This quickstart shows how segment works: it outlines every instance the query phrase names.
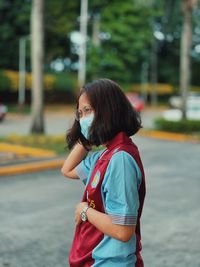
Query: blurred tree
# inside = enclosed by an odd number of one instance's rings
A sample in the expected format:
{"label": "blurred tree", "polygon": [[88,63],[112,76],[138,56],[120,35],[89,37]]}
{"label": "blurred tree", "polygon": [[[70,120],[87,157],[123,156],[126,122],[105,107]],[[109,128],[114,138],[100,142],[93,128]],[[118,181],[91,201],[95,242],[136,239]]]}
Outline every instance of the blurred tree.
{"label": "blurred tree", "polygon": [[[164,15],[156,18],[160,23],[162,33],[163,32],[165,39],[161,42],[159,42],[158,55],[159,59],[158,64],[159,74],[158,72],[159,82],[168,82],[178,87],[179,83],[180,73],[180,47],[182,31],[184,23],[184,18],[182,10],[182,6],[185,0],[164,0],[163,5]],[[192,69],[191,78],[191,83],[193,84],[200,85],[200,81],[198,71],[200,59],[200,46],[197,45],[200,43],[200,22],[199,18],[200,14],[200,6],[197,5],[191,14],[191,21],[193,24],[193,30],[191,34],[191,47],[190,51],[191,61],[191,71]]]}
{"label": "blurred tree", "polygon": [[44,126],[43,105],[43,67],[44,47],[43,43],[44,39],[43,16],[44,4],[44,0],[34,0],[32,1],[31,24],[31,28],[32,60],[32,91],[31,114],[31,133],[44,133]]}
{"label": "blurred tree", "polygon": [[[71,53],[70,50],[70,37],[69,33],[74,30],[79,28],[78,20],[79,12],[79,1],[71,1],[61,0],[57,1],[49,0],[45,4],[44,24],[45,38],[44,42],[45,48],[45,62],[48,66],[53,59],[69,57]],[[20,37],[24,37],[30,34],[30,26],[31,0],[0,0],[0,54],[2,55],[0,58],[0,68],[5,68],[17,70],[18,68],[18,56],[19,41]],[[29,69],[30,71],[30,57],[31,55],[29,49],[27,49],[27,58]]]}
{"label": "blurred tree", "polygon": [[72,56],[71,53],[70,34],[71,32],[79,29],[79,21],[80,5],[79,1],[71,1],[61,0],[57,1],[53,0],[47,0],[45,6],[45,12],[44,17],[45,25],[44,23],[45,35],[45,45],[46,59],[46,63],[49,64],[54,60],[58,58],[64,58]]}
{"label": "blurred tree", "polygon": [[[90,7],[93,11],[93,22],[96,14],[98,14],[100,20],[99,45],[94,44],[94,39],[89,39],[88,52],[88,79],[104,76],[107,76],[122,83],[139,82],[142,62],[147,60],[148,62],[151,33],[149,22],[151,11],[149,8],[138,5],[135,1],[129,0],[122,2],[117,0],[108,4],[106,0],[103,4],[99,5],[99,1],[93,1]],[[90,32],[94,28],[91,26]]]}
{"label": "blurred tree", "polygon": [[183,22],[183,26],[181,39],[180,62],[180,87],[182,98],[182,118],[186,120],[186,105],[188,92],[190,84],[190,80],[191,72],[190,68],[191,62],[191,58],[192,38],[192,13],[197,4],[197,0],[183,0],[182,7],[183,16],[184,16]]}
{"label": "blurred tree", "polygon": [[180,12],[180,0],[156,0],[158,1],[152,0],[150,4],[150,8],[154,11],[150,20],[152,32],[151,54],[150,65],[150,81],[152,85],[152,89],[150,97],[152,104],[157,104],[157,83],[166,83],[178,84],[179,78],[179,49],[180,43],[179,45],[181,23]]}
{"label": "blurred tree", "polygon": [[[122,83],[127,83],[140,82],[141,72],[142,66],[149,65],[149,69],[152,68],[151,56],[154,47],[154,57],[157,61],[154,66],[157,70],[157,82],[168,82],[178,86],[179,80],[180,42],[183,16],[181,16],[181,3],[185,0],[128,0],[124,1],[116,0],[111,1],[107,0],[89,0],[88,35],[87,78],[90,79],[102,76],[108,76]],[[63,63],[64,69],[77,73],[78,60],[77,49],[74,49],[71,42],[71,33],[79,30],[80,1],[52,0],[47,0],[45,7],[45,16],[44,20],[45,38],[44,44],[45,48],[45,71],[52,70],[51,66],[58,61]],[[31,0],[0,0],[0,51],[1,55],[0,62],[0,68],[18,69],[18,54],[19,38],[29,35]],[[192,47],[192,63],[194,67],[192,78],[196,85],[200,84],[200,79],[198,71],[200,56],[199,39],[200,25],[199,20],[200,8],[197,8],[194,29],[193,41],[195,46]],[[30,52],[27,48],[27,60],[30,61]],[[27,63],[28,71],[31,64]],[[150,80],[150,74],[148,74],[148,80]]]}
{"label": "blurred tree", "polygon": [[199,67],[200,65],[200,18],[200,1],[198,1],[198,4],[196,8],[194,9],[193,14],[193,31],[192,46],[191,57],[192,55],[191,62],[192,69],[191,78],[191,83],[194,85],[200,85]]}
{"label": "blurred tree", "polygon": [[0,34],[1,32],[0,39],[0,55],[1,53],[0,62],[0,68],[14,69],[18,69],[18,57],[19,41],[20,37],[24,37],[30,34],[30,29],[30,1],[26,0],[0,0]]}

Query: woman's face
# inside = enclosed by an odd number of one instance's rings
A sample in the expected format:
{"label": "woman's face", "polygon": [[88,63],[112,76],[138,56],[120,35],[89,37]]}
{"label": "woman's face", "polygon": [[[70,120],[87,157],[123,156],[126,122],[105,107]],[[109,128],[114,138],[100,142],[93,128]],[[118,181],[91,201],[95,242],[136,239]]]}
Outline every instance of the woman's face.
{"label": "woman's face", "polygon": [[78,104],[77,117],[78,117],[77,119],[79,120],[90,115],[90,114],[94,113],[94,109],[93,109],[87,96],[86,93],[83,93],[79,98]]}

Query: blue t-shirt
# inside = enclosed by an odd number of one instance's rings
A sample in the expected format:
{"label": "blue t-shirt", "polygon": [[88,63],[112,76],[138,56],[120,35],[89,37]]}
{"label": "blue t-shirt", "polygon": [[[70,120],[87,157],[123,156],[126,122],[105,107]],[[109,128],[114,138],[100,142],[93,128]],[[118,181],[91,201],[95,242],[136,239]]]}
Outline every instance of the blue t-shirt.
{"label": "blue t-shirt", "polygon": [[[101,193],[105,211],[112,219],[112,224],[129,225],[136,225],[138,209],[139,207],[139,195],[138,191],[141,183],[142,175],[140,170],[134,158],[128,153],[124,151],[117,151],[111,158],[105,173],[101,188]],[[115,267],[133,267],[136,260],[135,254],[136,246],[136,238],[134,234],[128,242],[123,242],[106,235],[105,234],[103,239],[95,248],[92,253],[92,256],[95,261],[92,266],[96,267],[98,266]],[[96,162],[104,151],[100,151],[89,154],[76,168],[76,171],[81,180],[87,185],[89,181]]]}

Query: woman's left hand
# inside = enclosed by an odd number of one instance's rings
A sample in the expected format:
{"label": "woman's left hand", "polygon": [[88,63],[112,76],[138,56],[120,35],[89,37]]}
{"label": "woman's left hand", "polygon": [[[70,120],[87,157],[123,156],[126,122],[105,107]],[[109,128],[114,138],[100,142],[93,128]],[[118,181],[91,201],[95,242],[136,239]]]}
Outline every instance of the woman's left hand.
{"label": "woman's left hand", "polygon": [[82,221],[80,215],[80,214],[86,205],[88,205],[88,203],[86,202],[82,202],[80,203],[76,206],[75,215],[75,221],[76,225],[80,224]]}

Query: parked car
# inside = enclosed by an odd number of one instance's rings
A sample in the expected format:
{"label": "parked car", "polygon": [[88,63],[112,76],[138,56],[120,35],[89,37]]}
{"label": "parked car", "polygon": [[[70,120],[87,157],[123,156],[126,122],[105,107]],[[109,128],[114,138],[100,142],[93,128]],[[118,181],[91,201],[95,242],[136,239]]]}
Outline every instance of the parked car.
{"label": "parked car", "polygon": [[[187,119],[194,120],[200,120],[200,95],[196,94],[198,95],[190,95],[187,100],[186,105],[186,115]],[[171,109],[167,110],[163,113],[163,117],[168,120],[178,121],[181,120],[182,116],[182,113],[180,108],[176,108],[175,109]],[[181,103],[179,103],[178,106],[179,107],[181,107]],[[176,102],[176,107],[177,107],[177,105],[178,102]],[[179,101],[181,101],[180,98]],[[175,103],[174,101],[173,104]]]}
{"label": "parked car", "polygon": [[130,93],[126,93],[126,96],[132,105],[136,110],[136,111],[140,112],[144,109],[145,105],[144,99],[136,93],[134,93],[128,92]]}
{"label": "parked car", "polygon": [[7,111],[7,107],[2,103],[0,103],[0,121],[3,121],[6,115]]}
{"label": "parked car", "polygon": [[[174,108],[181,109],[182,103],[182,99],[180,95],[174,95],[176,96],[171,96],[169,99],[169,103],[172,108]],[[194,100],[192,99],[200,98],[200,93],[192,92],[191,91],[188,95],[187,101]]]}

